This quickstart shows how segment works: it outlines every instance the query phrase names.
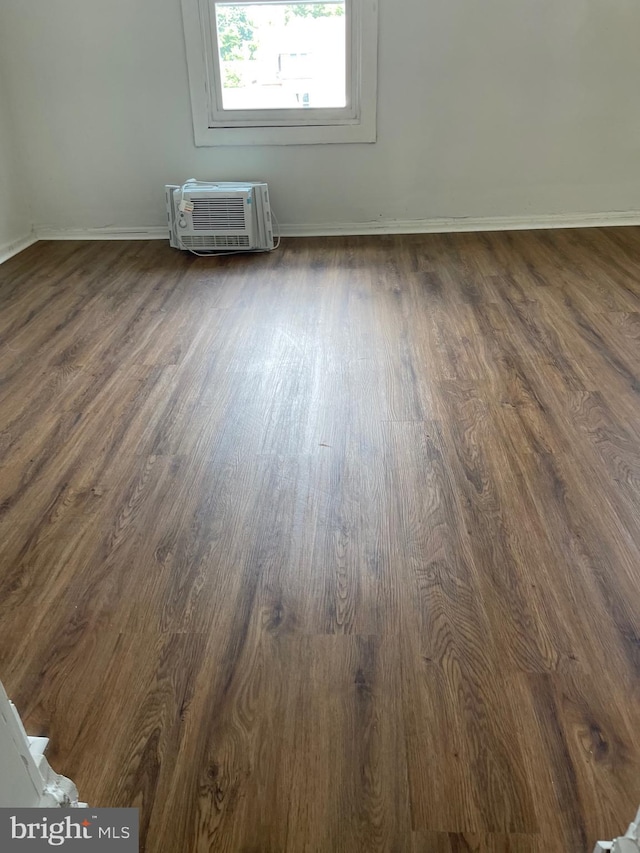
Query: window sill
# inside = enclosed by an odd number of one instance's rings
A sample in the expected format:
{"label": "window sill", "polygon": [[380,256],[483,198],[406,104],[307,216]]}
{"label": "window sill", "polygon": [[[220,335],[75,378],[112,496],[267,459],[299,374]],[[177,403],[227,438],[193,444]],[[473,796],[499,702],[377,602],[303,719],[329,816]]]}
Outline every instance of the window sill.
{"label": "window sill", "polygon": [[371,123],[361,122],[357,124],[324,126],[266,127],[241,127],[225,128],[195,127],[195,146],[200,147],[231,146],[324,144],[333,143],[376,143],[375,118]]}

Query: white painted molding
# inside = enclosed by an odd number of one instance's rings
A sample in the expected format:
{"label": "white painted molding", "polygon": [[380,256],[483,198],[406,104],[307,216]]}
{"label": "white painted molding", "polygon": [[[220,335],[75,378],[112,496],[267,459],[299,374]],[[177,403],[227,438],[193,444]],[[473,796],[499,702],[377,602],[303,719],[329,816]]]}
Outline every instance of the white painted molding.
{"label": "white painted molding", "polygon": [[6,242],[0,244],[0,264],[37,242],[38,237],[32,233],[31,234],[13,241]]}
{"label": "white painted molding", "polygon": [[0,807],[40,807],[44,808],[67,807],[83,807],[87,804],[78,803],[78,793],[75,785],[71,780],[54,772],[44,756],[49,740],[45,738],[28,736],[15,707],[9,700],[0,682]]}
{"label": "white painted molding", "polygon": [[[378,0],[358,0],[352,3],[345,20],[347,25],[346,55],[347,59],[347,106],[338,109],[302,110],[278,110],[271,117],[263,116],[267,125],[254,112],[241,111],[234,116],[234,112],[223,110],[221,94],[217,89],[219,84],[217,67],[216,28],[212,19],[210,0],[182,0],[182,15],[195,143],[196,147],[347,143],[372,143],[376,141],[378,31]],[[293,123],[286,117],[293,112]]]}
{"label": "white painted molding", "polygon": [[168,241],[169,233],[167,226],[133,227],[119,227],[111,226],[99,228],[78,228],[58,229],[45,226],[41,227],[35,226],[35,236],[39,240],[142,240],[164,239]]}
{"label": "white painted molding", "polygon": [[[484,217],[463,217],[416,220],[380,220],[368,222],[287,224],[280,225],[280,235],[290,237],[317,236],[349,236],[387,234],[412,234],[526,230],[623,226],[640,226],[640,211],[614,211],[606,213],[554,214],[539,216]],[[57,229],[43,226],[34,230],[38,240],[131,240],[168,239],[168,231],[165,226],[119,227]]]}
{"label": "white painted molding", "polygon": [[439,218],[419,220],[385,220],[357,223],[324,223],[292,225],[281,225],[281,236],[347,236],[385,234],[411,234],[498,231],[623,226],[640,226],[640,211],[614,211],[609,213],[555,214],[536,216],[472,217]]}

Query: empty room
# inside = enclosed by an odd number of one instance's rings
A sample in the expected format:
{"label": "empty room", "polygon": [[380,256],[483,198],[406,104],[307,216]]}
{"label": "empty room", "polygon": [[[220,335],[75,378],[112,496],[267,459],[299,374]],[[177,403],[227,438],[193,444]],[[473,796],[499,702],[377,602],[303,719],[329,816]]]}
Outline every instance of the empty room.
{"label": "empty room", "polygon": [[627,0],[509,0],[109,0],[1,0],[0,5],[0,850],[95,849],[134,853],[640,853],[640,555],[640,6]]}

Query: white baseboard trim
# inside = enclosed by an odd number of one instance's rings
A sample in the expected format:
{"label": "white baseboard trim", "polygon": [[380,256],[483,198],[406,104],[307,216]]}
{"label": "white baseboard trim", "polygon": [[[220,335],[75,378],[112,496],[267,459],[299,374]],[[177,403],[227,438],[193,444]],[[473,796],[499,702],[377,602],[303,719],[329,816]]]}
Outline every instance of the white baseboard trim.
{"label": "white baseboard trim", "polygon": [[[605,213],[555,214],[537,216],[463,217],[412,220],[381,220],[366,222],[283,224],[280,229],[282,236],[292,237],[315,236],[351,236],[385,234],[409,234],[471,232],[626,226],[640,226],[640,211],[614,211]],[[35,236],[40,240],[135,240],[168,239],[168,232],[165,226],[131,227],[110,227],[58,229],[46,227],[36,227]]]}
{"label": "white baseboard trim", "polygon": [[418,220],[385,220],[356,223],[324,223],[292,225],[282,225],[281,230],[282,236],[348,236],[384,234],[414,234],[552,229],[559,228],[577,228],[623,226],[640,226],[640,211],[614,211],[605,213],[563,214],[553,214],[540,216],[470,217],[442,218]]}
{"label": "white baseboard trim", "polygon": [[0,243],[0,264],[37,242],[37,236],[33,233],[16,240],[3,243]]}
{"label": "white baseboard trim", "polygon": [[136,240],[169,239],[167,226],[131,227],[114,227],[90,228],[86,229],[78,228],[60,229],[35,226],[35,233],[38,240]]}

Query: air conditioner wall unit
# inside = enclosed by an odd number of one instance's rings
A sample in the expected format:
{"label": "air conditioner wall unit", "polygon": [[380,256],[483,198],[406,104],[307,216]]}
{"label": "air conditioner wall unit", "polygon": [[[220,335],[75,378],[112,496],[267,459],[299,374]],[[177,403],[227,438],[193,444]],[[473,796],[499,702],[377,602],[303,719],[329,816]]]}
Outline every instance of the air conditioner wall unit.
{"label": "air conditioner wall unit", "polygon": [[201,253],[256,251],[271,251],[274,247],[274,232],[267,184],[262,182],[201,182],[191,179],[181,186],[171,185],[164,186],[171,247]]}

